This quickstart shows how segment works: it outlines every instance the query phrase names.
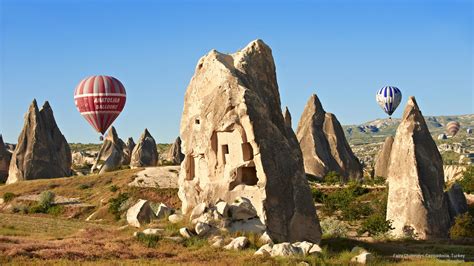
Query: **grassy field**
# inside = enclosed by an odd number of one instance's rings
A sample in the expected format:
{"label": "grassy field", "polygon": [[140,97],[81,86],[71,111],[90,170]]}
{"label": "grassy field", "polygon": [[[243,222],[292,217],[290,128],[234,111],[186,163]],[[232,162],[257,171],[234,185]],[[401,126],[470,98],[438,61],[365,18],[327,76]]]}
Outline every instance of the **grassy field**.
{"label": "grassy field", "polygon": [[[325,236],[320,244],[324,252],[318,257],[302,257],[280,258],[258,257],[252,255],[259,245],[257,235],[248,235],[251,242],[250,248],[239,252],[212,248],[204,238],[195,237],[180,243],[173,242],[165,237],[177,236],[179,228],[188,224],[171,224],[164,220],[155,221],[146,228],[164,228],[165,232],[155,239],[139,239],[132,236],[137,229],[126,226],[122,213],[118,220],[109,212],[110,200],[117,199],[119,195],[127,194],[131,199],[145,198],[155,202],[163,202],[176,208],[180,206],[176,190],[153,188],[134,188],[127,186],[139,169],[130,169],[106,174],[30,181],[0,187],[0,197],[8,192],[17,195],[9,204],[23,204],[16,199],[20,196],[40,193],[44,191],[51,191],[60,196],[75,197],[86,203],[93,205],[93,209],[85,209],[80,215],[72,216],[67,212],[56,216],[45,214],[31,214],[14,213],[6,209],[0,210],[0,264],[22,265],[26,264],[87,265],[140,265],[144,264],[167,265],[296,265],[303,261],[313,265],[347,265],[355,254],[350,252],[353,247],[358,246],[364,247],[376,256],[375,265],[391,265],[395,264],[412,265],[473,265],[453,260],[437,260],[423,255],[430,254],[461,254],[474,259],[474,244],[469,242],[447,240],[429,241],[419,241],[407,240],[403,241],[375,240],[364,240],[345,237]],[[383,190],[376,189],[357,198],[358,202],[374,202],[383,196]],[[87,223],[84,218],[93,212],[102,212],[99,220]],[[397,258],[393,254],[411,254],[413,257]],[[324,194],[332,194],[331,190],[324,190]],[[321,210],[321,217],[327,214]],[[233,235],[226,235],[227,239]]]}

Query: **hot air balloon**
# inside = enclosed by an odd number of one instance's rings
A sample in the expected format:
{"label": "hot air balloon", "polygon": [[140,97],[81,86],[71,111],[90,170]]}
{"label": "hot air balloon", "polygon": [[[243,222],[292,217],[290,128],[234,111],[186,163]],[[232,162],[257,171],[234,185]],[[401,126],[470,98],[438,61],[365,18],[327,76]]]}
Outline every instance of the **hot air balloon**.
{"label": "hot air balloon", "polygon": [[401,91],[396,87],[390,86],[386,86],[377,91],[376,96],[376,100],[379,105],[389,116],[389,118],[396,109],[397,108],[401,101],[402,95]]}
{"label": "hot air balloon", "polygon": [[120,81],[112,76],[91,76],[83,79],[75,89],[74,98],[76,107],[81,114],[97,132],[103,135],[114,121],[119,115],[123,109],[126,101],[126,92],[124,87]]}
{"label": "hot air balloon", "polygon": [[460,126],[459,122],[455,121],[450,121],[452,122],[447,123],[446,128],[447,133],[451,136],[454,137],[456,135],[460,128]]}

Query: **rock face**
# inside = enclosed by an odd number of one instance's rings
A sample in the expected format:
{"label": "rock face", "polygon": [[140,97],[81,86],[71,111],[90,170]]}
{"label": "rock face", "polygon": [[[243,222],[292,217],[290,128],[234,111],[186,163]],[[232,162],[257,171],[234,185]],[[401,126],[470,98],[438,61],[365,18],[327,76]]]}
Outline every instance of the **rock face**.
{"label": "rock face", "polygon": [[132,137],[129,137],[126,143],[126,146],[125,155],[128,159],[128,163],[126,164],[130,164],[131,157],[133,150],[136,145]]}
{"label": "rock face", "polygon": [[195,73],[186,91],[180,130],[182,141],[181,148],[186,157],[181,165],[178,194],[182,202],[182,211],[187,214],[197,205],[202,202],[214,204],[221,200],[231,203],[239,196],[249,199],[262,223],[266,226],[269,236],[276,241],[290,241],[307,240],[315,243],[319,242],[321,233],[309,187],[305,177],[301,152],[293,131],[287,130],[281,111],[280,99],[271,49],[260,40],[252,42],[241,51],[229,55],[220,53],[214,50],[199,60]]}
{"label": "rock face", "polygon": [[172,162],[173,164],[178,165],[184,160],[184,155],[181,151],[181,138],[178,136],[168,152],[167,157],[168,161]]}
{"label": "rock face", "polygon": [[99,169],[100,173],[113,171],[119,169],[126,160],[123,151],[127,149],[125,144],[118,136],[116,129],[112,126],[109,130],[105,139],[98,154],[95,162],[92,167],[92,171]]}
{"label": "rock face", "polygon": [[298,125],[296,134],[302,151],[306,173],[312,175],[317,178],[322,179],[328,172],[333,171],[337,172],[343,176],[345,180],[352,179],[360,179],[362,176],[362,165],[352,151],[345,137],[343,129],[334,114],[325,112],[317,96],[314,93],[309,99],[306,105]]}
{"label": "rock face", "polygon": [[132,168],[141,167],[152,166],[156,166],[158,162],[158,153],[155,140],[148,131],[146,128],[144,132],[141,136],[137,144],[134,148],[132,154],[130,165]]}
{"label": "rock face", "polygon": [[446,237],[450,224],[447,204],[443,191],[444,184],[443,165],[441,156],[434,141],[431,136],[424,119],[414,97],[410,97],[404,112],[402,120],[398,128],[393,142],[388,177],[389,188],[387,210],[387,220],[393,220],[394,235],[400,237],[409,236],[419,239],[426,239],[438,237]]}
{"label": "rock face", "polygon": [[7,184],[14,183],[23,180],[28,180],[44,178],[50,178],[70,176],[72,172],[71,169],[72,157],[70,148],[65,138],[59,129],[55,121],[52,109],[46,100],[41,110],[39,110],[35,99],[33,101],[25,117],[25,123],[18,139],[18,143],[15,149],[9,168],[9,174]]}
{"label": "rock face", "polygon": [[458,183],[454,183],[451,187],[446,193],[446,195],[448,202],[450,219],[453,223],[455,217],[468,211],[468,206],[467,201],[462,188],[460,184]]}
{"label": "rock face", "polygon": [[374,176],[377,176],[387,178],[388,176],[388,167],[390,160],[390,155],[394,139],[392,135],[386,138],[386,139],[378,154],[377,153],[374,169]]}
{"label": "rock face", "polygon": [[290,128],[292,127],[292,118],[288,108],[287,106],[285,109],[285,112],[283,114],[285,125]]}
{"label": "rock face", "polygon": [[150,208],[150,203],[146,200],[140,199],[138,202],[127,210],[126,216],[128,224],[135,227],[139,227],[143,225],[151,222],[151,220],[155,218],[155,215],[151,207]]}
{"label": "rock face", "polygon": [[0,181],[1,183],[6,182],[8,175],[9,167],[12,155],[8,150],[4,142],[3,143],[3,138],[1,134],[0,135]]}

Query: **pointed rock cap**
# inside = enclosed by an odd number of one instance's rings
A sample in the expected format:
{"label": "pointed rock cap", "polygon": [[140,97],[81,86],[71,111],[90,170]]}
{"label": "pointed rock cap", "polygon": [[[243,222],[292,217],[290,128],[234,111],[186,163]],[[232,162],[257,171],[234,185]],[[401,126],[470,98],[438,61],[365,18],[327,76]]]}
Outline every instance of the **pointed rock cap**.
{"label": "pointed rock cap", "polygon": [[39,113],[39,110],[36,99],[33,99],[33,100],[29,107],[28,113],[32,112],[32,111],[36,113]]}
{"label": "pointed rock cap", "polygon": [[283,115],[285,123],[286,126],[288,127],[292,127],[292,120],[291,113],[290,113],[288,108],[286,105]]}
{"label": "pointed rock cap", "polygon": [[51,109],[51,107],[48,101],[45,101],[42,107],[42,109]]}
{"label": "pointed rock cap", "polygon": [[4,146],[5,144],[4,143],[2,134],[0,134],[0,147]]}
{"label": "pointed rock cap", "polygon": [[149,137],[152,138],[153,138],[147,128],[146,127],[140,139],[144,139]]}
{"label": "pointed rock cap", "polygon": [[114,142],[119,139],[118,134],[115,128],[113,127],[115,126],[111,126],[107,134],[107,139],[109,139]]}
{"label": "pointed rock cap", "polygon": [[308,99],[308,104],[312,104],[313,107],[316,112],[325,112],[324,108],[323,108],[321,103],[317,95],[316,94],[312,94],[309,100]]}
{"label": "pointed rock cap", "polygon": [[421,111],[414,96],[410,96],[407,102],[407,104],[404,110],[403,116],[402,118],[402,122],[410,118],[411,117],[416,120],[419,121],[421,121],[422,120],[426,127],[426,124],[421,112]]}
{"label": "pointed rock cap", "polygon": [[131,145],[131,144],[135,145],[135,143],[132,137],[129,137],[127,140],[127,146]]}

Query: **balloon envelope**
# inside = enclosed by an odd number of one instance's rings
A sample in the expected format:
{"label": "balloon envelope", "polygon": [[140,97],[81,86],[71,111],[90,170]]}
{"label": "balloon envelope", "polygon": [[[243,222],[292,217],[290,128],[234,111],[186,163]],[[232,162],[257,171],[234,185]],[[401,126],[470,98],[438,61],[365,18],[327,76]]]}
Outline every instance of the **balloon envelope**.
{"label": "balloon envelope", "polygon": [[378,104],[388,115],[392,115],[392,114],[396,109],[400,103],[402,98],[402,94],[400,90],[396,87],[390,86],[385,86],[377,91],[376,96],[376,100]]}
{"label": "balloon envelope", "polygon": [[75,104],[78,110],[81,114],[97,132],[104,134],[123,109],[126,101],[126,92],[124,87],[118,79],[110,76],[92,76],[82,80],[76,88],[74,95]]}
{"label": "balloon envelope", "polygon": [[447,123],[446,128],[447,133],[452,136],[455,136],[458,132],[460,128],[460,126],[459,122],[455,121],[450,121],[452,122]]}

